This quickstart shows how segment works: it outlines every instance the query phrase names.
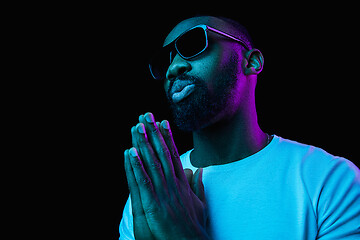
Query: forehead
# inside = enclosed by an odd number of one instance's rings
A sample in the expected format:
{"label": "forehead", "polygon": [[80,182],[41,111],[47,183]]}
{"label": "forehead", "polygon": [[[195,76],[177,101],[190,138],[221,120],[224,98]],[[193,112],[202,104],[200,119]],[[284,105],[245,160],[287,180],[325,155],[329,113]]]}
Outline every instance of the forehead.
{"label": "forehead", "polygon": [[195,17],[187,19],[177,24],[167,36],[163,44],[163,46],[165,46],[173,41],[180,35],[187,30],[195,26],[202,24],[208,25],[209,26],[236,36],[237,35],[237,31],[227,23],[223,20],[215,17],[207,16],[204,16],[200,17]]}

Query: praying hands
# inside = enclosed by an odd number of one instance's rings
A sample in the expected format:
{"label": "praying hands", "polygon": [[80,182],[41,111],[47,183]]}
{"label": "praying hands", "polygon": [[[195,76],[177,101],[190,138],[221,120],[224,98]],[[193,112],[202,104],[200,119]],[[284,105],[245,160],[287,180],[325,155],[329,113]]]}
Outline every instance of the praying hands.
{"label": "praying hands", "polygon": [[139,123],[131,129],[133,147],[124,153],[125,161],[125,169],[131,198],[134,230],[135,239],[210,239],[206,232],[206,225],[207,215],[204,190],[202,182],[202,169],[198,169],[194,175],[190,169],[183,170],[179,155],[173,139],[170,127],[169,122],[165,120],[157,123],[152,113],[147,113],[139,117]]}

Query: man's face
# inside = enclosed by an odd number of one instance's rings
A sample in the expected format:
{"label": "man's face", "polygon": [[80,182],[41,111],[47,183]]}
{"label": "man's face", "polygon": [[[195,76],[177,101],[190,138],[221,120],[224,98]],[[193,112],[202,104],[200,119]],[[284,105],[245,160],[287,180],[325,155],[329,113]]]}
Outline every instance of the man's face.
{"label": "man's face", "polygon": [[[239,108],[245,83],[241,69],[241,49],[240,45],[217,34],[212,32],[208,32],[209,46],[203,53],[194,58],[187,60],[182,58],[174,51],[175,56],[168,69],[164,83],[164,88],[174,116],[174,120],[178,127],[185,131],[196,131],[215,123],[225,118],[230,118]],[[182,33],[194,26],[201,24],[205,24],[226,32],[230,32],[222,20],[215,18],[202,17],[198,18],[187,19],[176,26],[170,33],[164,42],[164,46],[170,43]]]}

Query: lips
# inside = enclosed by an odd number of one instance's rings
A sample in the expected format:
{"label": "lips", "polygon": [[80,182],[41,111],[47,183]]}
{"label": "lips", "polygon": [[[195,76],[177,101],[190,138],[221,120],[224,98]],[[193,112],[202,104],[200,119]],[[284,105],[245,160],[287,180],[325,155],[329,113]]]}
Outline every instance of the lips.
{"label": "lips", "polygon": [[176,80],[173,84],[172,89],[171,87],[170,95],[174,103],[177,103],[181,101],[190,95],[195,89],[195,85],[193,81],[185,80]]}

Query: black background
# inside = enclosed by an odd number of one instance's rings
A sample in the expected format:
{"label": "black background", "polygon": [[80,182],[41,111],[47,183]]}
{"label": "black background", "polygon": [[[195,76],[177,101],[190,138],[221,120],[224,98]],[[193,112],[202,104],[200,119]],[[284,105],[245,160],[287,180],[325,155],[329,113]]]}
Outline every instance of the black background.
{"label": "black background", "polygon": [[[358,36],[354,11],[356,7],[348,5],[315,5],[311,3],[268,4],[224,2],[193,5],[182,2],[159,4],[138,2],[116,5],[101,5],[53,6],[36,20],[34,27],[45,37],[34,40],[44,47],[41,54],[41,77],[45,82],[32,82],[32,87],[46,88],[40,95],[34,94],[35,103],[28,103],[34,120],[41,128],[42,145],[37,149],[47,149],[42,156],[45,160],[37,165],[50,169],[38,180],[43,184],[52,179],[48,197],[41,202],[56,201],[49,207],[50,215],[65,215],[68,219],[64,227],[52,226],[59,232],[63,228],[78,230],[80,225],[85,225],[80,234],[99,234],[99,239],[118,239],[118,227],[128,192],[123,163],[123,151],[131,146],[130,128],[138,123],[138,115],[151,111],[157,120],[167,119],[171,121],[171,116],[166,103],[161,84],[152,80],[148,71],[147,63],[155,48],[160,46],[167,34],[179,21],[197,14],[206,14],[233,18],[247,27],[254,40],[256,48],[260,49],[265,59],[263,72],[259,75],[256,93],[258,117],[261,128],[268,133],[323,148],[331,154],[346,157],[359,166],[358,141],[358,74]],[[191,134],[181,132],[174,128],[174,137],[180,153],[192,148]],[[33,116],[38,111],[42,117]],[[31,128],[31,133],[36,133],[37,129]]]}

